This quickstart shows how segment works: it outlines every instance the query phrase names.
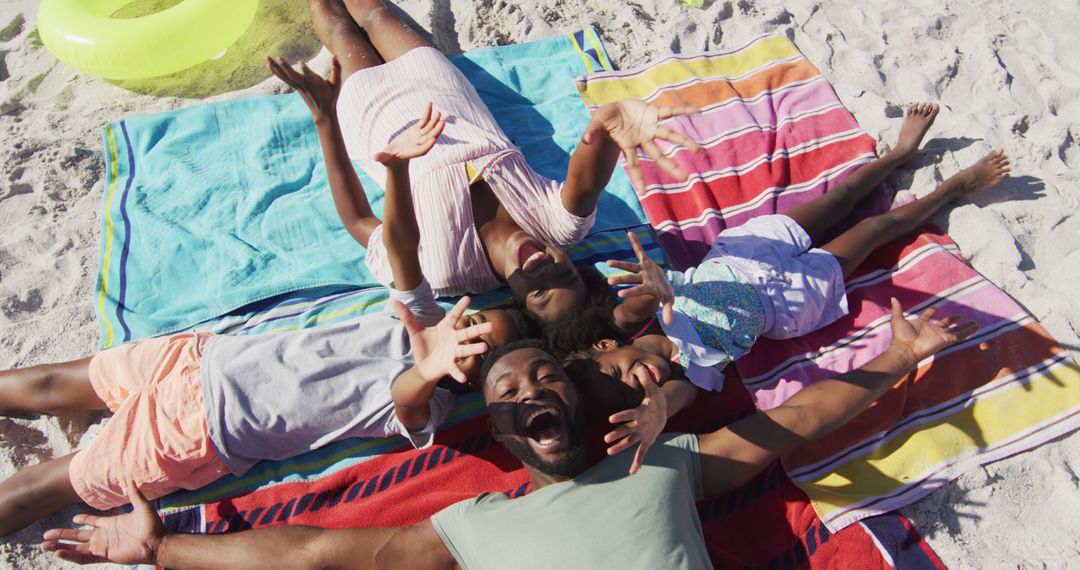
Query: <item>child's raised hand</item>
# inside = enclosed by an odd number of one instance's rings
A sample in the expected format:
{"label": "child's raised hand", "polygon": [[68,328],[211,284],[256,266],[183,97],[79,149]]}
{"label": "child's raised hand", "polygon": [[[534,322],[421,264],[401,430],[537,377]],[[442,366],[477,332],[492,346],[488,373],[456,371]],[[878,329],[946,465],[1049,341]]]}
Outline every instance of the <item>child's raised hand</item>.
{"label": "child's raised hand", "polygon": [[616,260],[607,260],[607,266],[625,270],[630,274],[612,277],[607,280],[610,285],[627,284],[636,284],[637,286],[619,291],[618,296],[624,298],[643,295],[651,295],[661,302],[663,323],[671,325],[673,316],[674,293],[663,272],[653,260],[649,258],[633,232],[628,232],[628,237],[640,263],[633,263]]}
{"label": "child's raised hand", "polygon": [[629,470],[631,475],[636,473],[643,462],[647,452],[665,426],[667,418],[667,402],[664,391],[640,365],[634,372],[634,377],[645,392],[645,397],[637,408],[617,412],[609,417],[609,423],[620,424],[605,436],[604,440],[609,446],[607,451],[608,455],[613,455],[627,449],[636,443],[639,444]]}
{"label": "child's raised hand", "polygon": [[341,88],[340,70],[342,66],[335,55],[332,60],[331,69],[325,79],[310,69],[305,62],[300,62],[300,71],[294,70],[283,57],[273,58],[267,56],[267,64],[272,73],[299,93],[311,111],[316,121],[323,119],[336,117],[336,104]]}
{"label": "child's raised hand", "polygon": [[433,112],[432,103],[428,102],[419,120],[407,129],[396,136],[382,151],[375,154],[374,159],[386,166],[408,161],[413,158],[425,155],[434,145],[445,126],[445,120],[440,112]]}
{"label": "child's raised hand", "polygon": [[913,360],[912,365],[915,366],[920,361],[951,345],[968,338],[979,329],[979,325],[972,321],[961,322],[960,317],[955,315],[939,321],[931,320],[937,309],[931,308],[926,310],[915,319],[909,320],[905,317],[899,301],[895,298],[891,299],[892,311],[891,326],[893,336],[890,349],[901,350]]}
{"label": "child's raised hand", "polygon": [[590,145],[598,135],[605,132],[624,154],[627,170],[636,191],[640,194],[644,193],[645,183],[638,160],[638,149],[644,151],[660,168],[679,180],[684,180],[688,177],[671,159],[663,154],[656,141],[662,139],[695,151],[700,148],[696,141],[659,123],[663,120],[676,116],[695,114],[700,110],[691,105],[671,106],[656,106],[637,99],[626,99],[601,106],[594,113],[582,136],[582,142]]}
{"label": "child's raised hand", "polygon": [[411,347],[414,355],[414,366],[426,382],[437,382],[447,375],[462,383],[468,382],[465,373],[458,367],[457,360],[484,353],[489,349],[485,342],[470,342],[492,331],[493,323],[483,323],[459,330],[454,327],[470,304],[470,298],[466,296],[461,299],[438,324],[432,327],[425,327],[401,301],[394,301],[393,309],[405,326],[410,338]]}

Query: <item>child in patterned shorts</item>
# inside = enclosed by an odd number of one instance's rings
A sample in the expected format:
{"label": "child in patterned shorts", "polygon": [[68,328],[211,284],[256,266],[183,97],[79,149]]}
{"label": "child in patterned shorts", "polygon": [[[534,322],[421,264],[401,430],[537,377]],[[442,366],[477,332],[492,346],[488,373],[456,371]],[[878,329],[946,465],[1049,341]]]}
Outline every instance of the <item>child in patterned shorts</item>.
{"label": "child in patterned shorts", "polygon": [[[828,194],[782,215],[761,216],[718,235],[701,264],[684,272],[663,271],[647,257],[632,232],[629,236],[640,262],[608,261],[609,265],[630,273],[609,279],[609,283],[637,285],[619,292],[620,297],[650,296],[660,301],[660,316],[622,347],[615,339],[601,339],[569,359],[568,371],[579,380],[590,402],[598,402],[596,413],[616,412],[608,420],[618,426],[605,437],[613,454],[641,441],[639,458],[663,428],[666,418],[692,402],[696,388],[719,391],[724,383],[723,367],[747,352],[758,338],[786,339],[804,335],[830,324],[848,313],[844,281],[875,248],[907,234],[948,203],[1006,179],[1009,171],[1008,159],[1001,150],[994,150],[972,165],[943,182],[933,193],[878,216],[869,217],[819,248],[813,246],[839,218],[829,206]],[[642,385],[648,381],[663,385],[658,397],[643,401]],[[908,113],[933,118],[937,105],[917,104]]]}

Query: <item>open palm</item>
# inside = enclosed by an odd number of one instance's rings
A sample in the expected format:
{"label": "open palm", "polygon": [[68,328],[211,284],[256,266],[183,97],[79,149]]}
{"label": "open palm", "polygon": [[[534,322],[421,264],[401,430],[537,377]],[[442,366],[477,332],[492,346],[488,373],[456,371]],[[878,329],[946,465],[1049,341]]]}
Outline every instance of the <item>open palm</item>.
{"label": "open palm", "polygon": [[656,141],[662,139],[696,151],[700,146],[688,137],[661,124],[662,120],[677,116],[698,113],[698,108],[689,105],[673,106],[656,106],[637,99],[626,99],[599,107],[587,126],[582,140],[589,145],[601,132],[605,132],[624,153],[627,171],[636,190],[640,193],[644,191],[644,181],[638,159],[638,148],[667,173],[680,180],[687,179],[687,174],[662,152]]}
{"label": "open palm", "polygon": [[936,309],[932,308],[923,311],[917,318],[909,320],[905,318],[898,300],[893,297],[891,326],[893,335],[892,345],[902,347],[910,352],[916,363],[951,345],[968,338],[978,330],[979,325],[971,321],[961,322],[960,316],[952,316],[939,321],[933,320]]}
{"label": "open palm", "polygon": [[425,155],[433,146],[445,127],[445,121],[442,116],[441,112],[433,112],[433,105],[429,102],[419,120],[411,126],[399,134],[380,152],[376,153],[375,160],[388,166]]}
{"label": "open palm", "polygon": [[455,327],[469,305],[470,299],[466,296],[461,299],[438,324],[432,327],[424,327],[405,305],[397,300],[392,307],[406,327],[417,370],[425,381],[437,382],[447,375],[462,383],[467,381],[466,375],[458,365],[458,360],[486,352],[489,348],[485,342],[472,342],[484,334],[490,333],[493,327],[492,323],[484,323],[461,329]]}
{"label": "open palm", "polygon": [[80,564],[110,562],[121,564],[155,564],[158,547],[166,531],[152,506],[135,487],[134,483],[129,482],[127,492],[133,508],[131,512],[116,516],[104,517],[89,515],[75,515],[72,522],[90,528],[78,529],[53,529],[45,532],[42,549],[53,552],[58,558]]}

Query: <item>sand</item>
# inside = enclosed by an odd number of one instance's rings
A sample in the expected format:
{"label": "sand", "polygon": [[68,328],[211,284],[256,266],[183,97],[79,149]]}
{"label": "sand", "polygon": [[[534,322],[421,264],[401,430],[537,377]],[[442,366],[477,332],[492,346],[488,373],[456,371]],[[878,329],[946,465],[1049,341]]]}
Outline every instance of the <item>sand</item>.
{"label": "sand", "polygon": [[[885,0],[859,3],[804,0],[707,0],[700,10],[673,0],[626,2],[411,0],[401,6],[447,52],[537,39],[593,22],[601,33],[617,66],[626,68],[672,52],[686,53],[737,45],[763,32],[784,31],[821,69],[863,126],[887,146],[897,136],[903,106],[912,101],[939,101],[943,109],[919,157],[894,177],[898,186],[919,195],[992,148],[1003,147],[1012,158],[1015,177],[940,214],[934,221],[947,228],[974,267],[1025,305],[1074,356],[1080,354],[1080,302],[1074,288],[1080,278],[1080,219],[1077,215],[1080,156],[1080,45],[1074,41],[1080,5],[1072,0],[1021,3],[1008,0]],[[221,58],[167,78],[114,83],[75,72],[42,47],[36,33],[36,0],[0,0],[0,228],[0,369],[82,357],[94,352],[99,332],[91,301],[96,274],[104,174],[98,126],[118,118],[224,99],[286,90],[260,63],[263,54],[309,59],[322,70],[329,59],[309,30],[303,1],[263,0],[255,26]],[[1016,457],[975,469],[904,511],[952,568],[1078,566],[1080,436],[1071,436]],[[72,452],[100,427],[100,414],[71,414],[60,417],[0,417],[0,478],[31,464]],[[1,541],[0,567],[33,568],[61,565],[36,550],[42,529],[64,524],[76,510],[72,509]]]}

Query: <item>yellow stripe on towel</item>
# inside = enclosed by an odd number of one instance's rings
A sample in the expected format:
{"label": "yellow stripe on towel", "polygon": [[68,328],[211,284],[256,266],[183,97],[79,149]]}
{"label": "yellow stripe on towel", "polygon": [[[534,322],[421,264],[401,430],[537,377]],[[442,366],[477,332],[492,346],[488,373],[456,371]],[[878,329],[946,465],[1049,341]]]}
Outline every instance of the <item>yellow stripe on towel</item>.
{"label": "yellow stripe on towel", "polygon": [[112,346],[114,333],[109,317],[106,313],[105,303],[107,294],[113,232],[114,227],[111,215],[112,210],[111,205],[118,179],[118,153],[114,131],[111,125],[107,125],[106,129],[108,145],[109,161],[111,165],[105,208],[105,239],[102,266],[99,285],[99,296],[98,300],[99,312],[104,328],[104,337],[103,346]]}
{"label": "yellow stripe on towel", "polygon": [[600,105],[626,98],[643,99],[650,95],[660,86],[673,86],[693,79],[726,78],[736,78],[750,73],[772,62],[792,58],[801,54],[791,41],[782,36],[771,36],[763,39],[746,48],[727,54],[716,53],[706,54],[693,58],[674,58],[649,68],[637,74],[593,77],[588,79],[587,87],[581,94],[587,105]]}
{"label": "yellow stripe on towel", "polygon": [[942,464],[959,462],[978,453],[987,453],[1006,446],[1011,442],[1052,427],[1065,414],[1073,413],[1080,404],[1080,368],[1067,360],[1048,370],[1034,373],[1024,381],[1016,381],[1001,391],[996,390],[967,407],[959,409],[948,415],[908,427],[904,432],[870,453],[852,458],[818,480],[799,482],[800,487],[807,492],[822,519],[827,520],[841,515],[866,497],[881,497],[895,494],[898,489],[917,483],[919,474],[936,472]]}

